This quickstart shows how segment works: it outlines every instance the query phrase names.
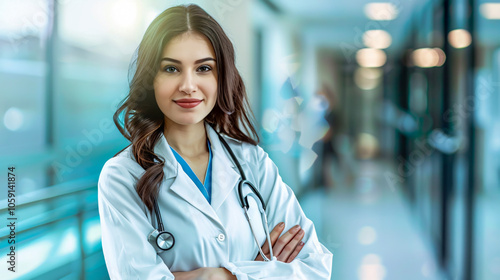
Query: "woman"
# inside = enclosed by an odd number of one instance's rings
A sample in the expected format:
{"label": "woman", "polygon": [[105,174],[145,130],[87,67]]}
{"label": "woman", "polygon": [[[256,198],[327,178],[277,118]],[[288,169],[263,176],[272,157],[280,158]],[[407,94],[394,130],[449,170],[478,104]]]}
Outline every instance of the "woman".
{"label": "woman", "polygon": [[[275,165],[248,132],[259,139],[250,119],[250,112],[243,82],[235,66],[233,46],[217,22],[197,5],[171,7],[157,17],[148,28],[138,49],[135,73],[130,85],[130,93],[114,115],[115,125],[132,144],[105,163],[99,179],[98,190],[103,250],[110,277],[114,279],[282,279],[330,279],[332,255],[318,240],[312,222],[306,218],[290,188],[282,182]],[[259,209],[261,204],[248,185],[238,189],[238,183],[243,176],[254,185],[266,207]],[[249,203],[248,214],[242,209],[239,190]],[[259,210],[265,211],[268,224],[274,227],[270,234]],[[162,244],[160,235],[168,240]]]}

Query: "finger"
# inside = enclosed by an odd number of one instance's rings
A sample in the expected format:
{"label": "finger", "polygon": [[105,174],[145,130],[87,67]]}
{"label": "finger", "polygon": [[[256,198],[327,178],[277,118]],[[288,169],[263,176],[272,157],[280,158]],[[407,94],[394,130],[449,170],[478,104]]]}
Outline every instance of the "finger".
{"label": "finger", "polygon": [[[274,247],[274,245],[284,229],[285,224],[282,222],[277,225],[274,228],[270,233],[270,237],[272,246]],[[269,257],[269,253],[270,253],[267,237],[264,243],[261,248],[264,254]],[[261,252],[259,252],[255,260],[258,260],[263,261],[263,259],[260,253]]]}
{"label": "finger", "polygon": [[302,239],[304,235],[304,230],[300,229],[286,245],[280,253],[278,254],[277,259],[283,262],[286,262],[295,249]]}
{"label": "finger", "polygon": [[286,262],[287,263],[289,263],[293,261],[297,256],[304,246],[305,244],[304,242],[300,241],[298,245],[295,248],[295,249],[289,257]]}
{"label": "finger", "polygon": [[[273,247],[274,249],[274,245],[278,239],[284,229],[285,224],[282,222],[277,225],[274,228],[270,233],[271,244]],[[262,247],[264,253],[267,254],[269,253],[269,247],[267,239],[267,237]]]}
{"label": "finger", "polygon": [[300,226],[296,225],[290,229],[279,238],[276,243],[273,247],[273,253],[275,256],[279,256],[285,247],[294,237],[300,230]]}

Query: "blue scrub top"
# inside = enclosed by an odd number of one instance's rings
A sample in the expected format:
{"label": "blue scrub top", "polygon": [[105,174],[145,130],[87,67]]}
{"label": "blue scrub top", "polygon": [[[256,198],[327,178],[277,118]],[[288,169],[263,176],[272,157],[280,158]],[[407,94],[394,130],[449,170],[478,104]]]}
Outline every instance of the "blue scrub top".
{"label": "blue scrub top", "polygon": [[207,136],[207,144],[209,152],[209,160],[207,170],[205,176],[204,184],[203,185],[196,175],[184,159],[171,147],[170,147],[176,159],[181,165],[184,171],[191,179],[202,193],[209,203],[210,205],[211,203],[212,173],[212,169],[211,162],[212,159],[211,146]]}

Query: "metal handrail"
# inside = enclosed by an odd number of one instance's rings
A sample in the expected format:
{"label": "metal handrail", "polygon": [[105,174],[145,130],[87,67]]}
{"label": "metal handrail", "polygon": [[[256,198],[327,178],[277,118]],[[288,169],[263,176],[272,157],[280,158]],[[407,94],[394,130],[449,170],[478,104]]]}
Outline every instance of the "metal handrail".
{"label": "metal handrail", "polygon": [[[63,183],[35,191],[16,197],[16,201],[15,212],[33,205],[45,203],[49,203],[54,200],[73,195],[76,195],[96,188],[97,184],[95,176],[91,176]],[[49,211],[45,213],[49,216],[43,219],[38,219],[34,220],[29,218],[19,221],[16,232],[17,234],[45,226],[69,217],[78,215],[84,208],[73,211],[69,211],[72,213],[62,214],[57,211]],[[0,208],[0,215],[5,215],[9,210],[7,203],[7,200],[1,200],[0,204],[3,208]],[[10,236],[7,228],[2,228],[0,231],[0,241]]]}
{"label": "metal handrail", "polygon": [[[15,207],[15,211],[37,204],[47,203],[57,199],[86,192],[96,188],[97,184],[96,176],[89,177],[86,177],[45,188],[16,197],[18,202]],[[61,209],[53,209],[44,213],[49,216],[33,223],[29,218],[19,224],[29,225],[24,228],[19,228],[16,233],[28,231],[60,221],[67,218],[76,216],[78,219],[78,224],[80,260],[80,267],[79,271],[80,279],[85,279],[85,258],[87,254],[84,249],[83,238],[83,224],[82,213],[86,210],[85,207],[79,207],[73,211],[60,215]],[[6,199],[1,201],[0,215],[8,212],[9,210]],[[9,233],[1,234],[0,239],[8,238]]]}
{"label": "metal handrail", "polygon": [[[91,189],[96,187],[97,183],[95,176],[90,176],[66,182],[27,193],[23,195],[16,197],[16,204],[15,208],[16,210],[30,206],[38,203],[45,202],[66,196],[74,194]],[[0,214],[5,211],[8,211],[8,204],[7,199],[3,199],[5,200],[0,201]]]}

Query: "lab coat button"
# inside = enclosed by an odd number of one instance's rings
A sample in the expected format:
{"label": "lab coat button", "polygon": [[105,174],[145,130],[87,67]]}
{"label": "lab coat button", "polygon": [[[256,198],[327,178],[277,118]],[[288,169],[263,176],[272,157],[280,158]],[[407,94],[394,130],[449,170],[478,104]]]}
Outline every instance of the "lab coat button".
{"label": "lab coat button", "polygon": [[218,235],[217,239],[221,242],[225,240],[225,235],[221,233],[221,234]]}

